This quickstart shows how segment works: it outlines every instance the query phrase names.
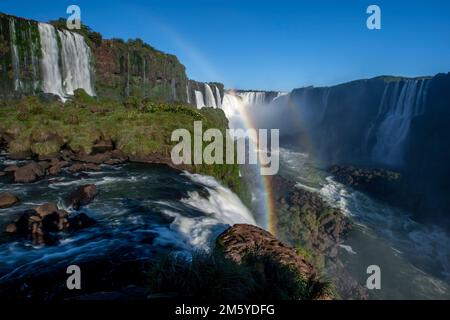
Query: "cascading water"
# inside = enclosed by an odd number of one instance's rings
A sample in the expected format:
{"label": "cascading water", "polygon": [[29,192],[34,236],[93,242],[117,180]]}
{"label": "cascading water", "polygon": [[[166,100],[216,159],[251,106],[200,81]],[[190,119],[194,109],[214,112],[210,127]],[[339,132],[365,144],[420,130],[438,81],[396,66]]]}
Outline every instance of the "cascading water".
{"label": "cascading water", "polygon": [[205,107],[205,101],[204,103],[203,93],[200,91],[195,90],[195,95],[196,105],[198,109]]}
{"label": "cascading water", "polygon": [[371,154],[373,160],[377,162],[389,165],[397,166],[403,164],[403,146],[408,137],[411,121],[415,117],[419,116],[425,112],[425,101],[429,82],[426,78],[421,80],[408,80],[402,83],[398,82],[388,84],[384,92],[379,108],[379,117],[381,121],[378,127],[370,129],[375,131],[376,142],[372,150]]}
{"label": "cascading water", "polygon": [[191,102],[190,95],[189,84],[186,84],[186,88],[187,102],[189,105]]}
{"label": "cascading water", "polygon": [[205,87],[205,103],[207,107],[210,107],[217,108],[217,106],[213,92],[210,86],[209,85],[205,83],[204,85]]}
{"label": "cascading water", "polygon": [[42,90],[47,93],[51,93],[59,96],[64,99],[65,95],[62,85],[62,79],[59,66],[60,62],[59,50],[57,40],[55,28],[49,24],[39,23],[38,27],[40,36],[42,54],[41,63],[43,79],[42,84]]}
{"label": "cascading water", "polygon": [[83,37],[79,34],[63,30],[64,31],[57,31],[61,42],[61,51],[63,71],[63,83],[66,94],[73,95],[74,90],[81,88],[85,90],[89,95],[93,96],[94,92],[91,80],[90,64],[91,58],[91,53],[89,48],[85,42]]}
{"label": "cascading water", "polygon": [[[91,53],[89,48],[81,35],[64,30],[57,30],[51,25],[43,23],[38,24],[42,52],[41,65],[43,75],[42,88],[44,92],[56,94],[64,100],[69,95],[73,95],[75,90],[80,88],[85,90],[88,95],[95,95],[93,87],[90,67],[91,59]],[[60,48],[58,45],[58,38],[60,42]]]}
{"label": "cascading water", "polygon": [[265,104],[266,102],[266,93],[264,92],[239,92],[239,96],[241,96],[243,100],[243,102],[247,105],[258,105]]}
{"label": "cascading water", "polygon": [[222,99],[220,91],[218,87],[216,86],[215,85],[216,98],[217,106],[218,108],[222,108]]}

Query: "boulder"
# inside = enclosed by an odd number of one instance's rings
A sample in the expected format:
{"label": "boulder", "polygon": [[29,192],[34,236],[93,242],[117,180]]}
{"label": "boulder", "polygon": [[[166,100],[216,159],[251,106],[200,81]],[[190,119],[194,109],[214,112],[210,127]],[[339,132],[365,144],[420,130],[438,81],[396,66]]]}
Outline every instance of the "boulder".
{"label": "boulder", "polygon": [[19,169],[19,167],[15,165],[10,166],[6,167],[3,171],[8,173],[9,172],[14,172]]}
{"label": "boulder", "polygon": [[91,184],[89,185],[85,185],[81,186],[76,190],[70,194],[67,200],[68,205],[72,207],[76,210],[77,210],[82,206],[84,206],[90,203],[94,199],[97,194],[97,190],[95,185]]}
{"label": "boulder", "polygon": [[243,224],[236,224],[221,234],[217,239],[216,244],[218,249],[224,253],[225,257],[239,264],[247,254],[254,254],[258,256],[269,256],[282,265],[295,269],[306,278],[314,278],[316,274],[313,266],[305,260],[305,258],[298,254],[294,248],[288,246],[281,242],[268,232],[256,226]]}
{"label": "boulder", "polygon": [[43,218],[48,215],[54,213],[58,211],[58,208],[56,204],[52,203],[45,203],[36,208],[36,211],[41,218]]}
{"label": "boulder", "polygon": [[62,169],[63,168],[69,164],[69,162],[67,161],[63,161],[55,160],[57,161],[52,161],[51,164],[50,169],[49,167],[48,172],[49,174],[54,176],[59,175]]}
{"label": "boulder", "polygon": [[12,194],[8,192],[6,192],[0,194],[0,209],[3,209],[8,208],[14,205],[19,202],[19,199],[15,196]]}
{"label": "boulder", "polygon": [[45,175],[45,170],[37,163],[33,161],[26,165],[17,169],[14,173],[14,181],[17,183],[28,183],[33,182],[37,180]]}
{"label": "boulder", "polygon": [[100,170],[100,166],[96,164],[90,163],[77,163],[79,164],[74,164],[68,168],[69,172],[73,173],[83,171],[96,171]]}

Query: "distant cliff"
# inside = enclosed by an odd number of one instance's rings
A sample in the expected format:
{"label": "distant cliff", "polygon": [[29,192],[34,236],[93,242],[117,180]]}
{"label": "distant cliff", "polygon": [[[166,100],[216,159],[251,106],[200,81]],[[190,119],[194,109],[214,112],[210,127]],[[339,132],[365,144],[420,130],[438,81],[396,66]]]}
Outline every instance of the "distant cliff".
{"label": "distant cliff", "polygon": [[437,74],[433,77],[412,78],[390,77],[379,77],[367,80],[359,80],[331,87],[314,88],[310,87],[293,90],[290,95],[290,103],[297,110],[302,144],[326,166],[337,164],[353,164],[365,166],[390,168],[400,171],[403,175],[404,186],[408,191],[409,196],[408,203],[412,209],[433,214],[447,214],[450,210],[450,185],[448,181],[450,174],[450,127],[447,123],[450,119],[450,74]]}
{"label": "distant cliff", "polygon": [[219,83],[205,83],[189,80],[184,67],[175,55],[164,53],[138,39],[131,39],[127,41],[120,39],[103,39],[101,34],[84,25],[74,32],[66,30],[64,19],[53,21],[49,24],[16,17],[0,13],[0,96],[4,98],[12,98],[24,95],[46,93],[57,95],[64,99],[71,97],[75,89],[81,88],[91,95],[116,99],[125,99],[130,96],[146,98],[155,101],[189,103],[196,106],[220,107],[224,92],[223,85]]}

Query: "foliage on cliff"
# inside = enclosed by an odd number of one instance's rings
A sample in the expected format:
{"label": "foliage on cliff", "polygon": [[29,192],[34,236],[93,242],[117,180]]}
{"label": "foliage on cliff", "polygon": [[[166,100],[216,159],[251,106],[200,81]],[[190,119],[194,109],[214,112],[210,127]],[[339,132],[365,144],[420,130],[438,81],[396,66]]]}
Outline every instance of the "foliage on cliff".
{"label": "foliage on cliff", "polygon": [[[103,99],[98,100],[89,96],[81,90],[77,90],[74,99],[64,104],[58,101],[45,102],[34,96],[25,97],[17,101],[3,101],[0,110],[0,143],[5,142],[9,154],[19,154],[37,157],[49,157],[63,149],[68,149],[76,153],[90,154],[95,143],[104,140],[111,140],[115,148],[123,152],[132,159],[146,162],[161,161],[170,165],[170,151],[176,143],[171,141],[172,131],[179,128],[188,129],[193,137],[194,121],[202,121],[203,129],[214,128],[220,129],[225,134],[228,123],[222,110],[206,108],[198,110],[190,105],[158,103],[145,99],[131,98],[122,103]],[[191,171],[210,175],[215,177],[231,188],[241,196],[245,195],[239,176],[239,165],[203,164],[187,168]]]}

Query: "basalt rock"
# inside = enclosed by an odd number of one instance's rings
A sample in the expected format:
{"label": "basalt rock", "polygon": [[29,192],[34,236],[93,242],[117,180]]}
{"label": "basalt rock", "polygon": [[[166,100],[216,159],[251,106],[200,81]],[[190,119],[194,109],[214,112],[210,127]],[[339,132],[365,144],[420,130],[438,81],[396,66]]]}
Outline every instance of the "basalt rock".
{"label": "basalt rock", "polygon": [[0,194],[0,209],[3,209],[8,208],[14,205],[19,202],[19,199],[15,196],[12,194],[8,192],[6,192]]}
{"label": "basalt rock", "polygon": [[96,221],[83,213],[70,218],[67,211],[59,209],[54,203],[46,203],[33,210],[25,210],[14,223],[8,224],[5,231],[8,233],[31,238],[36,243],[49,245],[56,244],[58,241],[57,233],[61,231],[67,230],[71,231],[89,227],[97,223]]}
{"label": "basalt rock", "polygon": [[92,184],[88,185],[80,186],[79,188],[69,195],[66,202],[67,202],[69,206],[73,207],[76,211],[77,210],[82,206],[84,206],[88,204],[93,201],[93,200],[97,194],[97,190],[95,185]]}
{"label": "basalt rock", "polygon": [[82,171],[96,171],[100,170],[100,166],[96,164],[92,163],[78,163],[70,166],[68,169],[69,172],[74,173]]}
{"label": "basalt rock", "polygon": [[306,278],[311,278],[317,276],[314,267],[298,254],[295,249],[283,243],[268,232],[253,225],[237,224],[227,230],[218,237],[216,242],[219,249],[224,253],[225,257],[239,264],[248,254],[252,254],[271,257],[282,265],[293,268]]}
{"label": "basalt rock", "polygon": [[26,165],[17,169],[14,173],[14,181],[17,183],[28,183],[33,182],[37,180],[45,175],[45,170],[37,163],[33,161]]}

